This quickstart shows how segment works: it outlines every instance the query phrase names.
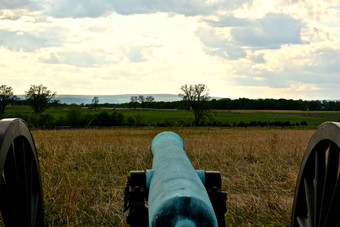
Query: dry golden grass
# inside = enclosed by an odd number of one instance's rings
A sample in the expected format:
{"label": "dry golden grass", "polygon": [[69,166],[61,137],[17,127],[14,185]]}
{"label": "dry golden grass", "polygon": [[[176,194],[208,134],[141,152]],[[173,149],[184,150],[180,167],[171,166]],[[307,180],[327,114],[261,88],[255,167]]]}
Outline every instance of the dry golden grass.
{"label": "dry golden grass", "polygon": [[[71,226],[86,225],[99,225],[126,226],[125,220],[126,216],[123,212],[124,189],[130,170],[140,170],[151,168],[152,162],[150,147],[153,137],[164,129],[84,129],[82,130],[36,130],[32,132],[39,156],[45,202],[45,218],[48,225],[67,225]],[[251,129],[207,129],[179,128],[173,130],[183,138],[187,153],[195,168],[209,170],[219,170],[222,175],[222,187],[228,194],[226,221],[229,226],[246,226],[274,224],[289,224],[295,183],[304,150],[313,131],[309,130]]]}

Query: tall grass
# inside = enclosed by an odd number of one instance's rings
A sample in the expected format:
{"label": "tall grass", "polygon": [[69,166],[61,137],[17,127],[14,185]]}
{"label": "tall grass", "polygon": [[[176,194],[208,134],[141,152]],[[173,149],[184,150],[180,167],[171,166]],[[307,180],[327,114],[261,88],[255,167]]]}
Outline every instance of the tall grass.
{"label": "tall grass", "polygon": [[[152,162],[152,156],[150,152],[150,145],[154,136],[162,130],[158,129],[88,129],[86,130],[36,130],[32,132],[40,160],[40,164],[45,202],[45,221],[49,226],[58,225],[76,226],[81,225],[99,225],[126,226],[125,220],[126,216],[123,212],[124,189],[130,170],[141,170],[151,168]],[[178,128],[173,130],[183,138],[188,156],[196,169],[215,170],[221,171],[222,177],[222,189],[228,193],[226,220],[228,226],[246,226],[274,224],[289,225],[295,184],[303,152],[313,131],[307,130],[231,129],[210,129]]]}

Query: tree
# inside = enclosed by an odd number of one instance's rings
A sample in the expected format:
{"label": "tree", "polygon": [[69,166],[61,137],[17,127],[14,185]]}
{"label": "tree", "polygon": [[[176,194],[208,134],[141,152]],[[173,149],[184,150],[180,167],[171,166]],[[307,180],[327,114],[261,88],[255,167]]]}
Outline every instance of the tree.
{"label": "tree", "polygon": [[131,96],[130,101],[131,106],[132,106],[135,110],[138,102],[138,96]]}
{"label": "tree", "polygon": [[99,99],[96,95],[92,100],[92,106],[94,109],[95,111],[98,107],[99,101]]}
{"label": "tree", "polygon": [[5,110],[6,106],[12,103],[16,100],[16,96],[14,95],[12,87],[10,87],[6,85],[1,85],[0,88],[0,114],[3,114]]}
{"label": "tree", "polygon": [[183,92],[178,95],[184,99],[182,100],[186,103],[187,110],[191,110],[194,112],[195,118],[195,123],[196,125],[200,125],[203,121],[210,111],[209,102],[210,98],[209,93],[207,86],[203,84],[193,85],[188,85],[186,84],[180,87],[181,91]]}
{"label": "tree", "polygon": [[56,92],[51,92],[51,91],[47,89],[47,87],[41,84],[39,85],[31,85],[29,90],[27,91],[25,91],[26,97],[26,99],[28,102],[32,107],[35,113],[39,114],[43,112],[48,106],[52,99],[56,96]]}
{"label": "tree", "polygon": [[147,96],[145,99],[146,102],[149,108],[152,108],[152,105],[154,101],[155,100],[153,96]]}
{"label": "tree", "polygon": [[139,95],[138,97],[138,101],[141,103],[141,107],[144,108],[145,99],[143,95]]}

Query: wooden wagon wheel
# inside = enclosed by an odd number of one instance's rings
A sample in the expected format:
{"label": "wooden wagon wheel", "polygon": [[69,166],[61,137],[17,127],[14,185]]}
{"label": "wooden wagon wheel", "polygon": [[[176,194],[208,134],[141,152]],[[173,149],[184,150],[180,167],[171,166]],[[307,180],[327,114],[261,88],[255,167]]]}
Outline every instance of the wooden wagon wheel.
{"label": "wooden wagon wheel", "polygon": [[43,226],[43,200],[41,184],[40,173],[36,151],[32,136],[24,121],[20,119],[5,119],[0,121],[0,170],[2,174],[0,181],[0,209],[5,226]]}
{"label": "wooden wagon wheel", "polygon": [[340,128],[340,123],[328,122],[321,125],[312,136],[305,152],[302,162],[296,185],[292,215],[292,226],[340,226],[340,191],[339,168]]}

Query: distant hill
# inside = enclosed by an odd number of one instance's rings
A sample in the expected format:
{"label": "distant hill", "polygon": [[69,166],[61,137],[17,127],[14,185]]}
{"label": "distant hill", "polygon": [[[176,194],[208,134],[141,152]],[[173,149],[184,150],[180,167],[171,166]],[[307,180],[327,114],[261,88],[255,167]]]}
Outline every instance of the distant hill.
{"label": "distant hill", "polygon": [[[177,101],[181,100],[179,96],[178,95],[168,94],[126,94],[124,95],[96,95],[99,99],[99,103],[103,104],[104,103],[113,103],[117,104],[122,103],[126,103],[130,102],[130,100],[131,96],[135,96],[142,95],[145,97],[149,96],[153,96],[157,102],[162,101]],[[95,95],[57,95],[55,99],[59,99],[62,103],[72,104],[70,103],[80,104],[84,103],[85,104],[89,104],[91,103],[94,96]],[[21,95],[17,96],[21,99],[25,99],[25,96]]]}

